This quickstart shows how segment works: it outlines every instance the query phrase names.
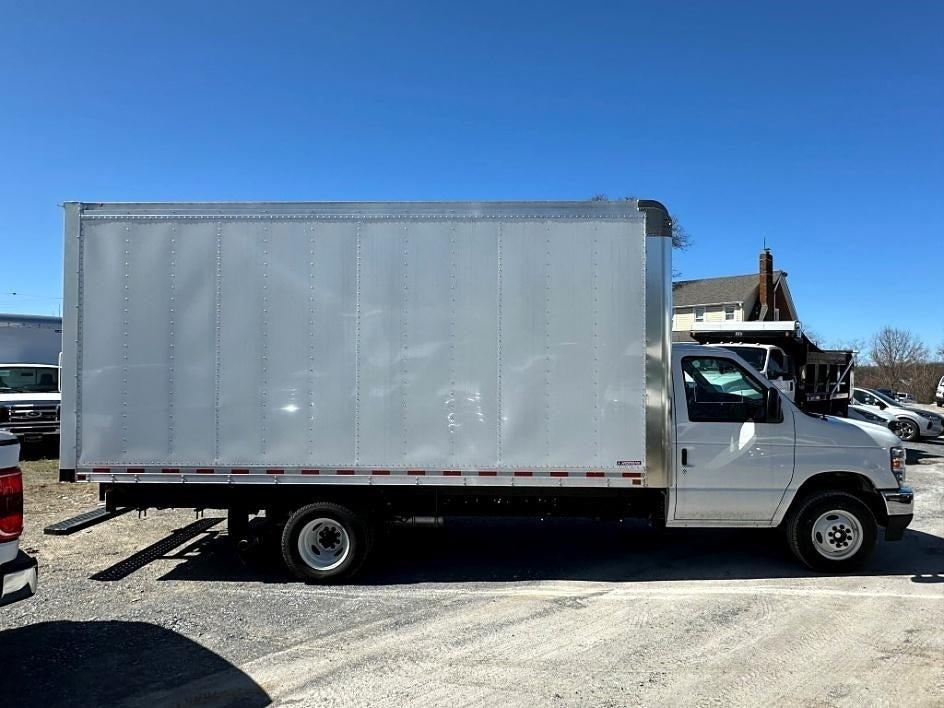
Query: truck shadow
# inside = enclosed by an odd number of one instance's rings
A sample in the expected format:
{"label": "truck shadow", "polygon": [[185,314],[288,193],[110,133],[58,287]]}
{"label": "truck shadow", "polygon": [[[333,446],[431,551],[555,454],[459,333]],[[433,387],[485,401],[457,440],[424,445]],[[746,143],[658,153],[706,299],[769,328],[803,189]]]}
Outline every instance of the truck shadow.
{"label": "truck shadow", "polygon": [[[651,530],[641,523],[604,523],[578,519],[557,519],[542,521],[530,519],[455,519],[442,530],[391,529],[379,541],[373,559],[357,582],[370,585],[469,582],[508,582],[542,580],[568,580],[644,582],[694,580],[754,579],[815,577],[821,575],[802,566],[789,555],[776,530]],[[273,547],[248,558],[237,556],[222,535],[192,545],[185,559],[161,578],[169,580],[267,582],[291,582]],[[881,540],[869,565],[854,575],[862,576],[910,575],[915,583],[944,583],[944,538],[913,530],[907,530],[902,541],[890,543]]]}
{"label": "truck shadow", "polygon": [[76,622],[57,621],[39,623],[0,632],[0,656],[4,657],[5,668],[0,674],[0,693],[10,705],[44,707],[86,705],[184,705],[261,707],[271,704],[270,696],[246,674],[213,652],[171,630],[145,622],[101,621]]}

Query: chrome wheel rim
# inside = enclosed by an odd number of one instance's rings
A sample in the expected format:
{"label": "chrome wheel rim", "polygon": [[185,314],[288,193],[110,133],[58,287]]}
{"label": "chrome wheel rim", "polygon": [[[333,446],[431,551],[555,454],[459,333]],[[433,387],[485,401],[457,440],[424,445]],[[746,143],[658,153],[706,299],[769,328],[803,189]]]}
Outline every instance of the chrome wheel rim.
{"label": "chrome wheel rim", "polygon": [[918,426],[912,421],[901,421],[901,438],[907,441],[911,441],[917,438],[919,431]]}
{"label": "chrome wheel rim", "polygon": [[349,556],[351,549],[350,535],[338,521],[330,518],[323,517],[307,522],[298,535],[297,546],[301,559],[310,567],[319,571],[328,571],[339,567]]}
{"label": "chrome wheel rim", "polygon": [[814,547],[825,558],[838,561],[851,557],[858,551],[862,544],[863,538],[863,531],[859,520],[852,514],[847,511],[838,509],[825,512],[814,522],[811,535]]}

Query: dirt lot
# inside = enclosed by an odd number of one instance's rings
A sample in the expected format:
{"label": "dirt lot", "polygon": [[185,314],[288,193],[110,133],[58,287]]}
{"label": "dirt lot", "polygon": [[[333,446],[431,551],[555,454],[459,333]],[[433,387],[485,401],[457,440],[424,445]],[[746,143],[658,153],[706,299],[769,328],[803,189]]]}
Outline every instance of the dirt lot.
{"label": "dirt lot", "polygon": [[309,705],[626,705],[631,704],[944,705],[944,439],[911,447],[909,477],[918,494],[918,516],[902,543],[881,543],[867,572],[847,577],[822,577],[796,566],[769,532],[657,532],[588,522],[463,522],[441,531],[400,532],[386,539],[362,585],[333,588],[310,587],[290,581],[276,562],[240,560],[225,543],[225,521],[212,512],[196,526],[192,512],[152,512],[140,520],[133,513],[69,537],[42,536],[42,526],[95,505],[93,486],[57,484],[55,461],[25,462],[27,531],[22,545],[41,562],[40,588],[36,598],[0,609],[0,653],[6,665],[0,676],[0,696],[17,696],[17,705],[126,703],[132,705],[265,705],[270,702]]}

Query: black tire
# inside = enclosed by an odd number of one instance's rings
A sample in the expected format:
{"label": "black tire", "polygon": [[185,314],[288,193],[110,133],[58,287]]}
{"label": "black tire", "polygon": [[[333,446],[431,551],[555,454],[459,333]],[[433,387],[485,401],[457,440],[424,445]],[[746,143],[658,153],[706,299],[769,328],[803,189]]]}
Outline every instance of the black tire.
{"label": "black tire", "polygon": [[903,441],[912,442],[919,440],[920,436],[920,428],[914,421],[904,418],[899,418],[899,422],[901,423],[901,431],[900,436]]}
{"label": "black tire", "polygon": [[[373,544],[373,529],[363,517],[344,506],[329,502],[316,502],[300,508],[290,515],[281,533],[281,553],[286,566],[298,578],[311,583],[333,583],[350,579],[361,569]],[[303,532],[315,542],[310,546],[309,557],[319,556],[316,560],[325,567],[318,567],[305,559],[299,546],[299,537]],[[318,525],[318,520],[328,520]],[[326,554],[337,553],[336,557]]]}
{"label": "black tire", "polygon": [[234,545],[247,538],[249,534],[249,511],[244,508],[233,507],[227,510],[227,530],[229,539]]}
{"label": "black tire", "polygon": [[[785,524],[785,531],[788,544],[793,554],[810,569],[831,573],[845,573],[860,568],[871,556],[877,539],[878,525],[872,512],[862,500],[853,494],[839,491],[822,491],[817,492],[795,504]],[[845,515],[854,517],[861,529],[861,543],[853,555],[843,558],[830,558],[819,551],[814,536],[814,524],[823,516],[832,511],[840,511]],[[844,529],[838,543],[849,542]],[[827,543],[834,544],[832,540],[826,538]]]}

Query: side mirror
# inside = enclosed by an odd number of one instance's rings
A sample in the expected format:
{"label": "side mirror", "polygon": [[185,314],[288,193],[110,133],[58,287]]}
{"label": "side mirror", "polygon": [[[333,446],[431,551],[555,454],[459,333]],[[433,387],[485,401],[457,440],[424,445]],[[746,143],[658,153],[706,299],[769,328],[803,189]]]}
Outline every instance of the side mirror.
{"label": "side mirror", "polygon": [[880,410],[885,410],[888,406],[887,404],[881,401],[876,401],[876,405],[878,406]]}
{"label": "side mirror", "polygon": [[779,390],[773,387],[766,390],[765,407],[765,419],[767,423],[780,422],[782,415],[782,404]]}

